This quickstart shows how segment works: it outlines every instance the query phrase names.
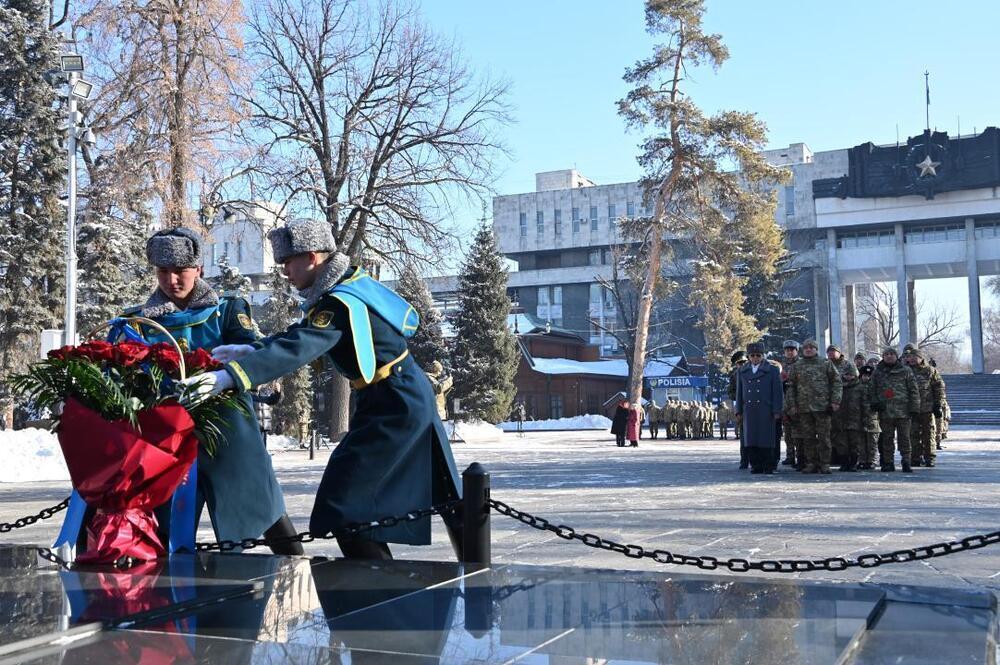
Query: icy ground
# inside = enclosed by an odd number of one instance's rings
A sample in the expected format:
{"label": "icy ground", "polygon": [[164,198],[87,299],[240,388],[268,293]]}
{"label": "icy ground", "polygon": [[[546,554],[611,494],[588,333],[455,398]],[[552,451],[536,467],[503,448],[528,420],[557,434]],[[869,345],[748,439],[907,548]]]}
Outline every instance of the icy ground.
{"label": "icy ground", "polygon": [[[664,548],[678,553],[747,558],[817,558],[858,555],[938,542],[1000,529],[1000,429],[954,429],[934,469],[917,468],[913,474],[868,472],[807,477],[783,470],[774,476],[754,476],[737,470],[737,453],[734,441],[641,442],[639,449],[617,448],[605,432],[536,432],[502,435],[502,443],[454,444],[459,469],[478,460],[492,473],[493,497],[521,509],[619,541]],[[498,515],[492,516],[494,561],[673,571],[679,568],[625,557],[554,537]],[[1000,544],[986,548],[920,562],[833,573],[803,573],[798,576],[831,580],[872,580],[953,587],[988,586],[1000,590]],[[323,447],[312,462],[302,450],[277,452],[273,457],[293,521],[304,530],[328,451]],[[57,502],[69,492],[65,481],[0,484],[0,521],[9,521]],[[434,521],[434,545],[425,548],[393,546],[396,557],[444,560],[453,556],[440,520]],[[51,542],[58,530],[59,518],[0,536],[2,542]],[[337,554],[334,543],[320,542],[306,546],[309,554]],[[199,540],[212,538],[205,518]]]}

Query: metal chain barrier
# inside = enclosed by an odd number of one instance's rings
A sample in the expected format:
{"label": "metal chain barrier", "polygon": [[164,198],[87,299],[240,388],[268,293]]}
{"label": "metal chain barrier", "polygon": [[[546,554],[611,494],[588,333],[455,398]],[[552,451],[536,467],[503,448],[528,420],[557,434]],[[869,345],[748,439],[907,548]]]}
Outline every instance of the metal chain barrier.
{"label": "metal chain barrier", "polygon": [[957,541],[945,542],[919,547],[898,550],[880,554],[867,554],[851,559],[840,557],[806,560],[785,559],[753,561],[738,558],[720,559],[710,556],[694,556],[674,553],[661,549],[648,549],[639,545],[619,543],[590,533],[581,533],[567,525],[554,525],[548,520],[514,508],[503,502],[489,498],[489,506],[498,513],[519,521],[535,529],[550,532],[563,539],[579,541],[588,546],[621,554],[634,559],[648,558],[662,564],[672,564],[692,566],[705,570],[727,569],[732,572],[760,571],[764,572],[787,573],[818,571],[841,571],[852,567],[869,568],[890,564],[924,560],[984,547],[1000,543],[1000,531],[971,536]]}
{"label": "metal chain barrier", "polygon": [[71,570],[73,565],[63,559],[53,552],[50,548],[44,547],[37,547],[36,551],[40,557],[56,565],[65,570]]}
{"label": "metal chain barrier", "polygon": [[326,540],[344,536],[352,536],[378,528],[390,528],[404,523],[413,522],[437,514],[451,513],[462,503],[459,499],[427,508],[408,512],[401,516],[391,516],[368,522],[351,524],[339,530],[325,534],[314,534],[308,531],[301,532],[295,535],[269,538],[247,538],[239,541],[225,540],[210,543],[202,542],[194,544],[197,551],[209,551],[230,552],[238,548],[243,550],[252,549],[258,546],[267,546],[294,543],[308,543],[317,540]]}
{"label": "metal chain barrier", "polygon": [[51,507],[45,508],[36,514],[20,518],[11,523],[0,523],[0,533],[4,533],[27,526],[32,525],[41,520],[45,520],[66,509],[69,505],[70,497]]}

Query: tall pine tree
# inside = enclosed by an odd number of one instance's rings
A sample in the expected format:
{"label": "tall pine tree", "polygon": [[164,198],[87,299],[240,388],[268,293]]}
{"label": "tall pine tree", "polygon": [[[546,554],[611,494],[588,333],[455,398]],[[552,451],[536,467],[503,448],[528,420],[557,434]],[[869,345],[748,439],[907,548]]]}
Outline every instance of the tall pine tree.
{"label": "tall pine tree", "polygon": [[23,370],[28,362],[37,358],[41,329],[60,326],[63,308],[65,211],[58,201],[64,187],[65,162],[61,146],[60,112],[57,106],[58,92],[46,78],[46,72],[59,69],[59,44],[58,35],[48,28],[48,3],[44,0],[0,0],[0,25],[3,29],[0,41],[0,388],[10,374]]}
{"label": "tall pine tree", "polygon": [[485,222],[478,231],[472,248],[460,272],[458,288],[459,304],[457,311],[449,318],[456,332],[453,362],[455,385],[452,397],[461,399],[461,408],[467,415],[493,423],[501,422],[508,417],[516,390],[514,382],[518,359],[516,343],[513,335],[506,325],[511,303],[506,293],[507,271],[491,228]]}
{"label": "tall pine tree", "polygon": [[450,364],[445,346],[441,327],[442,317],[434,303],[429,289],[412,264],[406,263],[400,275],[396,289],[399,294],[413,306],[419,316],[420,325],[414,336],[408,340],[408,347],[418,365],[426,371],[430,371],[432,365],[436,360],[446,366]]}
{"label": "tall pine tree", "polygon": [[[272,426],[275,433],[293,437],[302,442],[308,440],[312,418],[313,376],[311,365],[306,365],[278,380],[282,398],[271,408]],[[271,278],[271,296],[264,304],[258,323],[263,332],[268,335],[281,332],[300,318],[299,301],[293,293],[291,284],[283,275],[280,267],[274,266]]]}
{"label": "tall pine tree", "polygon": [[762,271],[750,271],[746,276],[746,281],[742,288],[744,299],[744,310],[755,319],[757,327],[763,331],[763,340],[767,351],[781,352],[784,340],[798,337],[801,329],[807,321],[808,300],[789,296],[786,291],[788,285],[801,271],[791,265],[793,255],[786,250],[775,263],[773,273]]}

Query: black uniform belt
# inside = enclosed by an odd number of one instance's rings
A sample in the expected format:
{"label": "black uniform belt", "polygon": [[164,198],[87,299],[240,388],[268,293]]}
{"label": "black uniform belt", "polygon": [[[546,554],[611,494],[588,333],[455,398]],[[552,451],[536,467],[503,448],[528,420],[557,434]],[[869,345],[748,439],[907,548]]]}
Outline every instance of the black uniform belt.
{"label": "black uniform belt", "polygon": [[351,388],[355,390],[360,390],[369,387],[378,383],[391,375],[394,367],[408,356],[409,353],[408,348],[396,358],[376,370],[371,381],[366,382],[363,378],[355,379],[350,382]]}

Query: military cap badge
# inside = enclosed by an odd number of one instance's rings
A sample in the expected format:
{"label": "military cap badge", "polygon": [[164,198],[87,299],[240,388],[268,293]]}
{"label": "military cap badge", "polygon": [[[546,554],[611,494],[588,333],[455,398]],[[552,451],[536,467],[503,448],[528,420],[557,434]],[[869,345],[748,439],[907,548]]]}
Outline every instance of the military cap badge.
{"label": "military cap badge", "polygon": [[251,319],[246,313],[241,312],[237,314],[237,319],[239,323],[244,329],[251,330],[253,327]]}

